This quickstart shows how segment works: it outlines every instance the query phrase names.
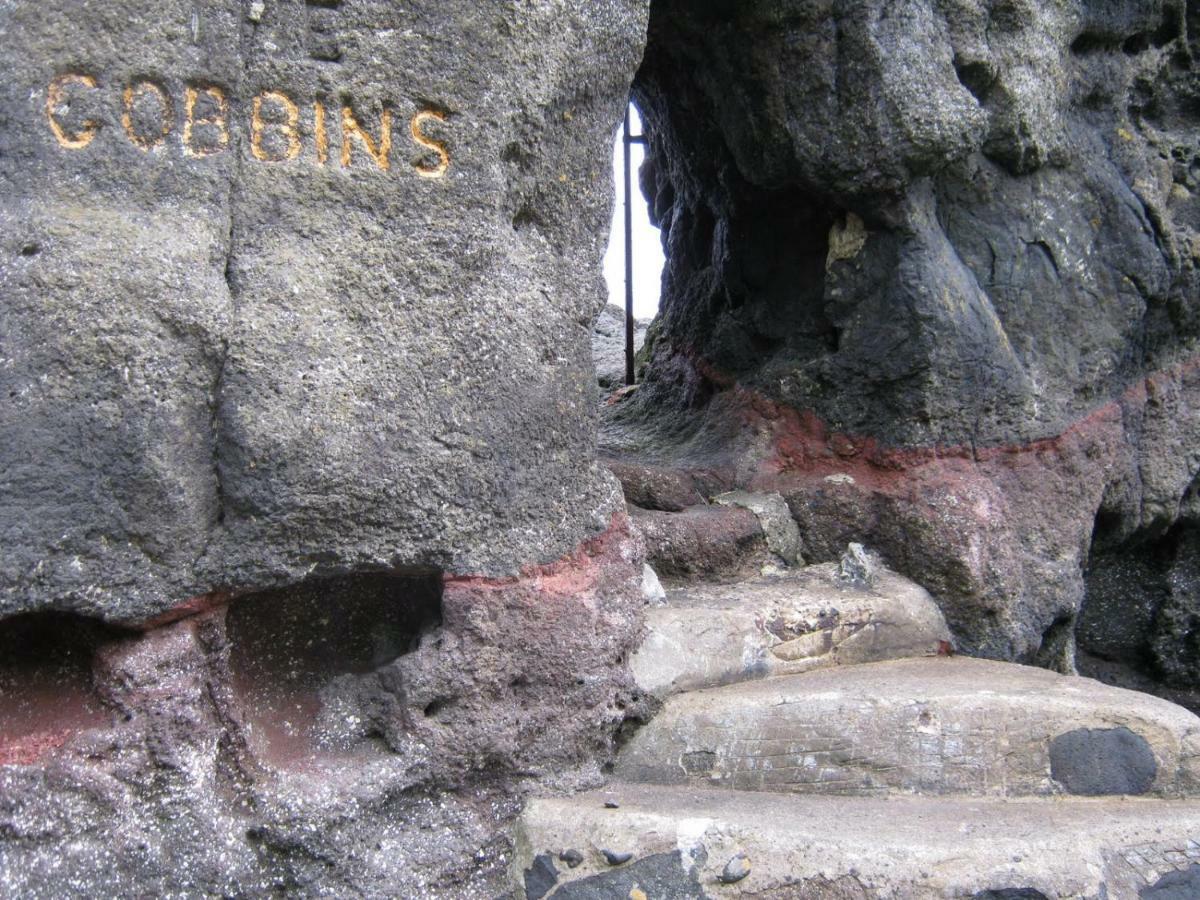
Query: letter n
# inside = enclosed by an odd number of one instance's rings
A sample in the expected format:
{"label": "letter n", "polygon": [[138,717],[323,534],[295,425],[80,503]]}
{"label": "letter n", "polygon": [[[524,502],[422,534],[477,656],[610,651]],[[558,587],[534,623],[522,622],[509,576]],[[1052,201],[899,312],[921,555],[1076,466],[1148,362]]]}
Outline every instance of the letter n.
{"label": "letter n", "polygon": [[350,106],[342,105],[342,132],[341,163],[344,168],[350,167],[351,153],[351,137],[357,137],[365,149],[381,170],[387,171],[390,166],[390,154],[392,138],[391,129],[391,110],[385,106],[382,111],[381,118],[380,136],[377,144],[366,130],[359,124]]}

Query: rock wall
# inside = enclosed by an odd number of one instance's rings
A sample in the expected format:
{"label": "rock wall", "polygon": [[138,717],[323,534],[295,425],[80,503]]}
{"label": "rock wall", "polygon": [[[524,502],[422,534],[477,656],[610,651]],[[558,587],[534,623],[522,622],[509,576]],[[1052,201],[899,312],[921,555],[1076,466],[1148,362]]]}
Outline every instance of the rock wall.
{"label": "rock wall", "polygon": [[595,465],[589,332],[603,299],[598,270],[611,199],[606,150],[643,42],[645,4],[610,1],[579,11],[562,4],[190,2],[80,9],[74,3],[22,5],[4,13],[11,78],[3,93],[4,393],[4,553],[0,610],[7,614],[46,605],[124,621],[148,618],[215,588],[263,587],[314,575],[414,566],[495,575],[554,560],[605,528],[618,500],[613,485]]}
{"label": "rock wall", "polygon": [[632,688],[623,661],[638,631],[643,550],[625,517],[616,480],[595,462],[596,387],[589,336],[604,299],[599,269],[612,201],[609,151],[646,38],[646,0],[499,2],[345,0],[8,3],[0,14],[8,76],[0,92],[0,488],[0,732],[0,892],[10,896],[315,895],[494,897],[501,889],[508,845],[505,828],[527,788],[595,783]]}
{"label": "rock wall", "polygon": [[1092,532],[1098,515],[1124,537],[1160,535],[1179,518],[1184,495],[1200,470],[1198,250],[1196,37],[1200,11],[1174,0],[1119,3],[927,0],[900,3],[816,2],[690,4],[665,0],[654,5],[647,53],[634,89],[651,134],[651,156],[641,175],[668,252],[664,297],[645,385],[611,417],[608,450],[655,465],[726,474],[726,483],[784,492],[817,559],[833,558],[849,538],[875,546],[897,568],[934,590],[965,651],[1071,668],[1072,633],[1083,598]]}

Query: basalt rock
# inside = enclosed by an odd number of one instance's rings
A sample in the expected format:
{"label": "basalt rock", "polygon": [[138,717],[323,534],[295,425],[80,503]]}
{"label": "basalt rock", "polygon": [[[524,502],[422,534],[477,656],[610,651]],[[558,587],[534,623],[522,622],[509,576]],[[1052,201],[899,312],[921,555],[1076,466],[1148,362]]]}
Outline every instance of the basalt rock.
{"label": "basalt rock", "polygon": [[[635,395],[611,409],[606,451],[652,466],[737,472],[736,488],[783,493],[798,518],[809,558],[830,561],[852,540],[877,550],[889,565],[932,589],[966,652],[1072,669],[1072,631],[1085,594],[1084,574],[1096,521],[1124,536],[1160,536],[1180,518],[1187,490],[1200,470],[1199,302],[1196,55],[1200,21],[1191,4],[1166,0],[1106,4],[923,0],[902,4],[841,2],[663,2],[653,8],[648,49],[634,87],[651,139],[642,182],[668,252],[662,306],[644,382]],[[1165,658],[1185,651],[1174,615],[1163,627]]]}
{"label": "basalt rock", "polygon": [[2,407],[0,616],[52,605],[112,621],[143,621],[212,589],[261,588],[317,575],[418,566],[497,576],[558,558],[604,529],[619,500],[613,481],[594,463],[594,376],[588,334],[604,300],[598,267],[612,198],[608,156],[644,37],[646,2],[614,0],[574,10],[553,3],[518,9],[503,3],[177,2],[115,3],[82,12],[74,2],[21,5],[3,13],[8,79],[0,95],[2,212]]}
{"label": "basalt rock", "polygon": [[511,850],[506,828],[526,788],[595,784],[635,689],[624,665],[642,615],[643,544],[630,528],[616,480],[595,458],[597,391],[589,335],[604,301],[599,266],[612,202],[610,147],[645,40],[647,0],[588,3],[182,0],[88,4],[55,1],[0,10],[7,77],[0,93],[0,642],[0,887],[5,896],[497,896]]}

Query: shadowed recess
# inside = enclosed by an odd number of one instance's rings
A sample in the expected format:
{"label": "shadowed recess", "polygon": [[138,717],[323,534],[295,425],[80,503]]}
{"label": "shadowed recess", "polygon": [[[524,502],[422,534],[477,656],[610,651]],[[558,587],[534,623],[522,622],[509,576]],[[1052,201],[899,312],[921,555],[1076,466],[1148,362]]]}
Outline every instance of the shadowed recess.
{"label": "shadowed recess", "polygon": [[0,764],[32,764],[45,752],[59,746],[77,731],[106,724],[108,716],[93,686],[92,665],[94,653],[101,644],[120,636],[120,632],[95,621],[67,613],[48,612],[22,615],[0,622]]}
{"label": "shadowed recess", "polygon": [[243,597],[231,607],[227,618],[234,686],[255,747],[269,761],[282,763],[311,756],[322,742],[318,723],[334,692],[348,680],[371,673],[416,648],[422,633],[441,623],[442,579],[440,573],[418,574],[374,574],[310,580],[291,587],[266,591]]}

